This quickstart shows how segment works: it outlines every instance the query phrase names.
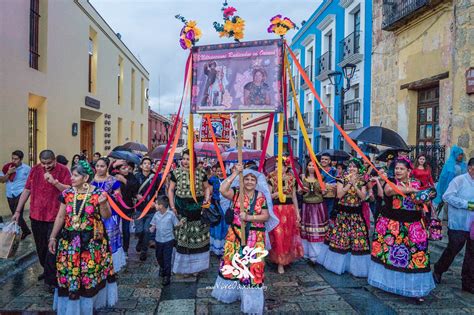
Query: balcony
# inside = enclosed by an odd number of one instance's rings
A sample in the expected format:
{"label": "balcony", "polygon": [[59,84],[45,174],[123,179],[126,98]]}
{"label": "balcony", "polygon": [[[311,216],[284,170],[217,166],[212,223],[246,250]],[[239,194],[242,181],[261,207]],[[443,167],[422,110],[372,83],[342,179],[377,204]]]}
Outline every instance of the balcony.
{"label": "balcony", "polygon": [[360,46],[361,31],[355,31],[340,41],[340,53],[341,59],[338,65],[343,68],[347,63],[357,64],[363,60],[363,50]]}
{"label": "balcony", "polygon": [[[315,114],[318,119],[316,120],[316,124],[315,128],[321,133],[330,132],[332,131],[332,128],[330,124],[328,115],[327,114],[324,110],[320,109],[316,110]],[[332,109],[328,108],[329,112],[330,111]]]}
{"label": "balcony", "polygon": [[383,12],[382,29],[386,31],[394,31],[404,25],[410,20],[416,17],[437,5],[443,2],[442,0],[383,0]]}
{"label": "balcony", "polygon": [[320,81],[327,79],[329,73],[333,71],[332,58],[332,53],[333,52],[329,51],[319,57],[316,62],[317,69],[316,70],[316,79]]}
{"label": "balcony", "polygon": [[[308,77],[311,82],[313,82],[313,65],[308,65],[310,66],[306,66],[304,70]],[[309,84],[308,86],[301,75],[301,85],[303,89],[307,89],[309,88]]]}
{"label": "balcony", "polygon": [[313,113],[311,112],[307,112],[303,114],[303,118],[304,124],[306,128],[309,133],[312,133],[313,129]]}
{"label": "balcony", "polygon": [[354,100],[344,104],[344,128],[345,130],[349,130],[356,129],[362,127],[361,124],[361,105],[359,100]]}
{"label": "balcony", "polygon": [[290,135],[294,135],[298,134],[297,122],[297,118],[295,116],[288,118],[288,126],[289,130],[288,130]]}

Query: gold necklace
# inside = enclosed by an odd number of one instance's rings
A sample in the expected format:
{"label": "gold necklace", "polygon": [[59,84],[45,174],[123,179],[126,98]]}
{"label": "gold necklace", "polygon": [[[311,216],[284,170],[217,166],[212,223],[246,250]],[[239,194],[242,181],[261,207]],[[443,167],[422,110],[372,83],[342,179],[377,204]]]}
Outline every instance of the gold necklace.
{"label": "gold necklace", "polygon": [[76,188],[73,188],[74,192],[73,206],[72,225],[73,229],[78,230],[79,230],[81,224],[81,220],[80,220],[82,213],[83,210],[85,206],[87,198],[89,197],[90,187],[92,186],[88,185],[87,190],[87,191],[79,210],[78,212],[77,209],[77,201],[79,193],[78,192]]}

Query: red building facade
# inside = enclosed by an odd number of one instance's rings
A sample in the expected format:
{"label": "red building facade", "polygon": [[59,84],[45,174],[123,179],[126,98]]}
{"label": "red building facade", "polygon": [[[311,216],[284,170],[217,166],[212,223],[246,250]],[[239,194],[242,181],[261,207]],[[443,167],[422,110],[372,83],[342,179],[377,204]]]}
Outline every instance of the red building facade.
{"label": "red building facade", "polygon": [[148,137],[148,145],[149,151],[156,147],[162,144],[166,144],[169,138],[169,135],[171,131],[172,121],[164,116],[161,115],[154,111],[149,108],[148,119],[149,124]]}

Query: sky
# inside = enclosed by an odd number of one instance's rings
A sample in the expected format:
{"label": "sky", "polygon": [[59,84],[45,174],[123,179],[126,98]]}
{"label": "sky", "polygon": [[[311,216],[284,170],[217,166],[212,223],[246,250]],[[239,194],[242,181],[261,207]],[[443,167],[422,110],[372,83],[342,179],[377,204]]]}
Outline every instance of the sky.
{"label": "sky", "polygon": [[[149,92],[150,97],[149,102],[152,109],[164,115],[176,112],[182,92],[184,69],[188,51],[183,50],[179,44],[179,33],[183,25],[181,21],[175,18],[175,14],[180,14],[188,20],[196,20],[203,33],[202,37],[197,45],[231,43],[231,39],[219,37],[213,26],[213,21],[222,22],[222,14],[221,7],[224,0],[89,0],[116,33],[120,33],[122,40],[150,73]],[[276,38],[275,34],[268,34],[266,30],[269,24],[269,19],[278,13],[288,17],[301,27],[302,20],[307,20],[323,0],[228,0],[229,5],[237,9],[237,14],[246,21],[244,41]],[[288,41],[297,32],[293,30],[287,34]]]}

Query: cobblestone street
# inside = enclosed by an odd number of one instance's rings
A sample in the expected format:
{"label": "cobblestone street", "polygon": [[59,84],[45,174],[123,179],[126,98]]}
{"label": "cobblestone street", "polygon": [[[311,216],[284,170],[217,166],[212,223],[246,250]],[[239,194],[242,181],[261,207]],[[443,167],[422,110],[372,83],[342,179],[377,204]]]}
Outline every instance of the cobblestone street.
{"label": "cobblestone street", "polygon": [[[301,260],[289,267],[284,275],[277,274],[275,265],[267,265],[266,287],[266,313],[271,314],[284,313],[341,314],[474,314],[474,295],[461,291],[460,277],[462,260],[459,256],[449,271],[443,275],[442,284],[437,287],[422,305],[418,305],[412,300],[384,292],[369,286],[365,279],[360,279],[347,275],[338,276],[317,265]],[[199,277],[179,280],[173,278],[170,286],[163,288],[160,283],[153,250],[149,250],[147,262],[140,262],[131,245],[127,269],[119,273],[119,303],[112,309],[99,310],[98,314],[234,314],[240,312],[240,302],[227,305],[218,302],[211,297],[211,287],[216,279],[218,259],[212,255],[210,270]],[[0,307],[2,314],[6,311],[52,312],[53,297],[43,289],[43,283],[35,280],[41,269],[38,262],[31,263],[34,257],[29,258],[30,266],[21,270],[1,284]],[[14,268],[15,260],[2,260],[0,267],[3,278]],[[431,243],[433,261],[436,263],[445,242]],[[32,238],[28,238],[21,246],[19,254],[32,249]],[[23,256],[24,264],[28,264],[28,259]]]}

